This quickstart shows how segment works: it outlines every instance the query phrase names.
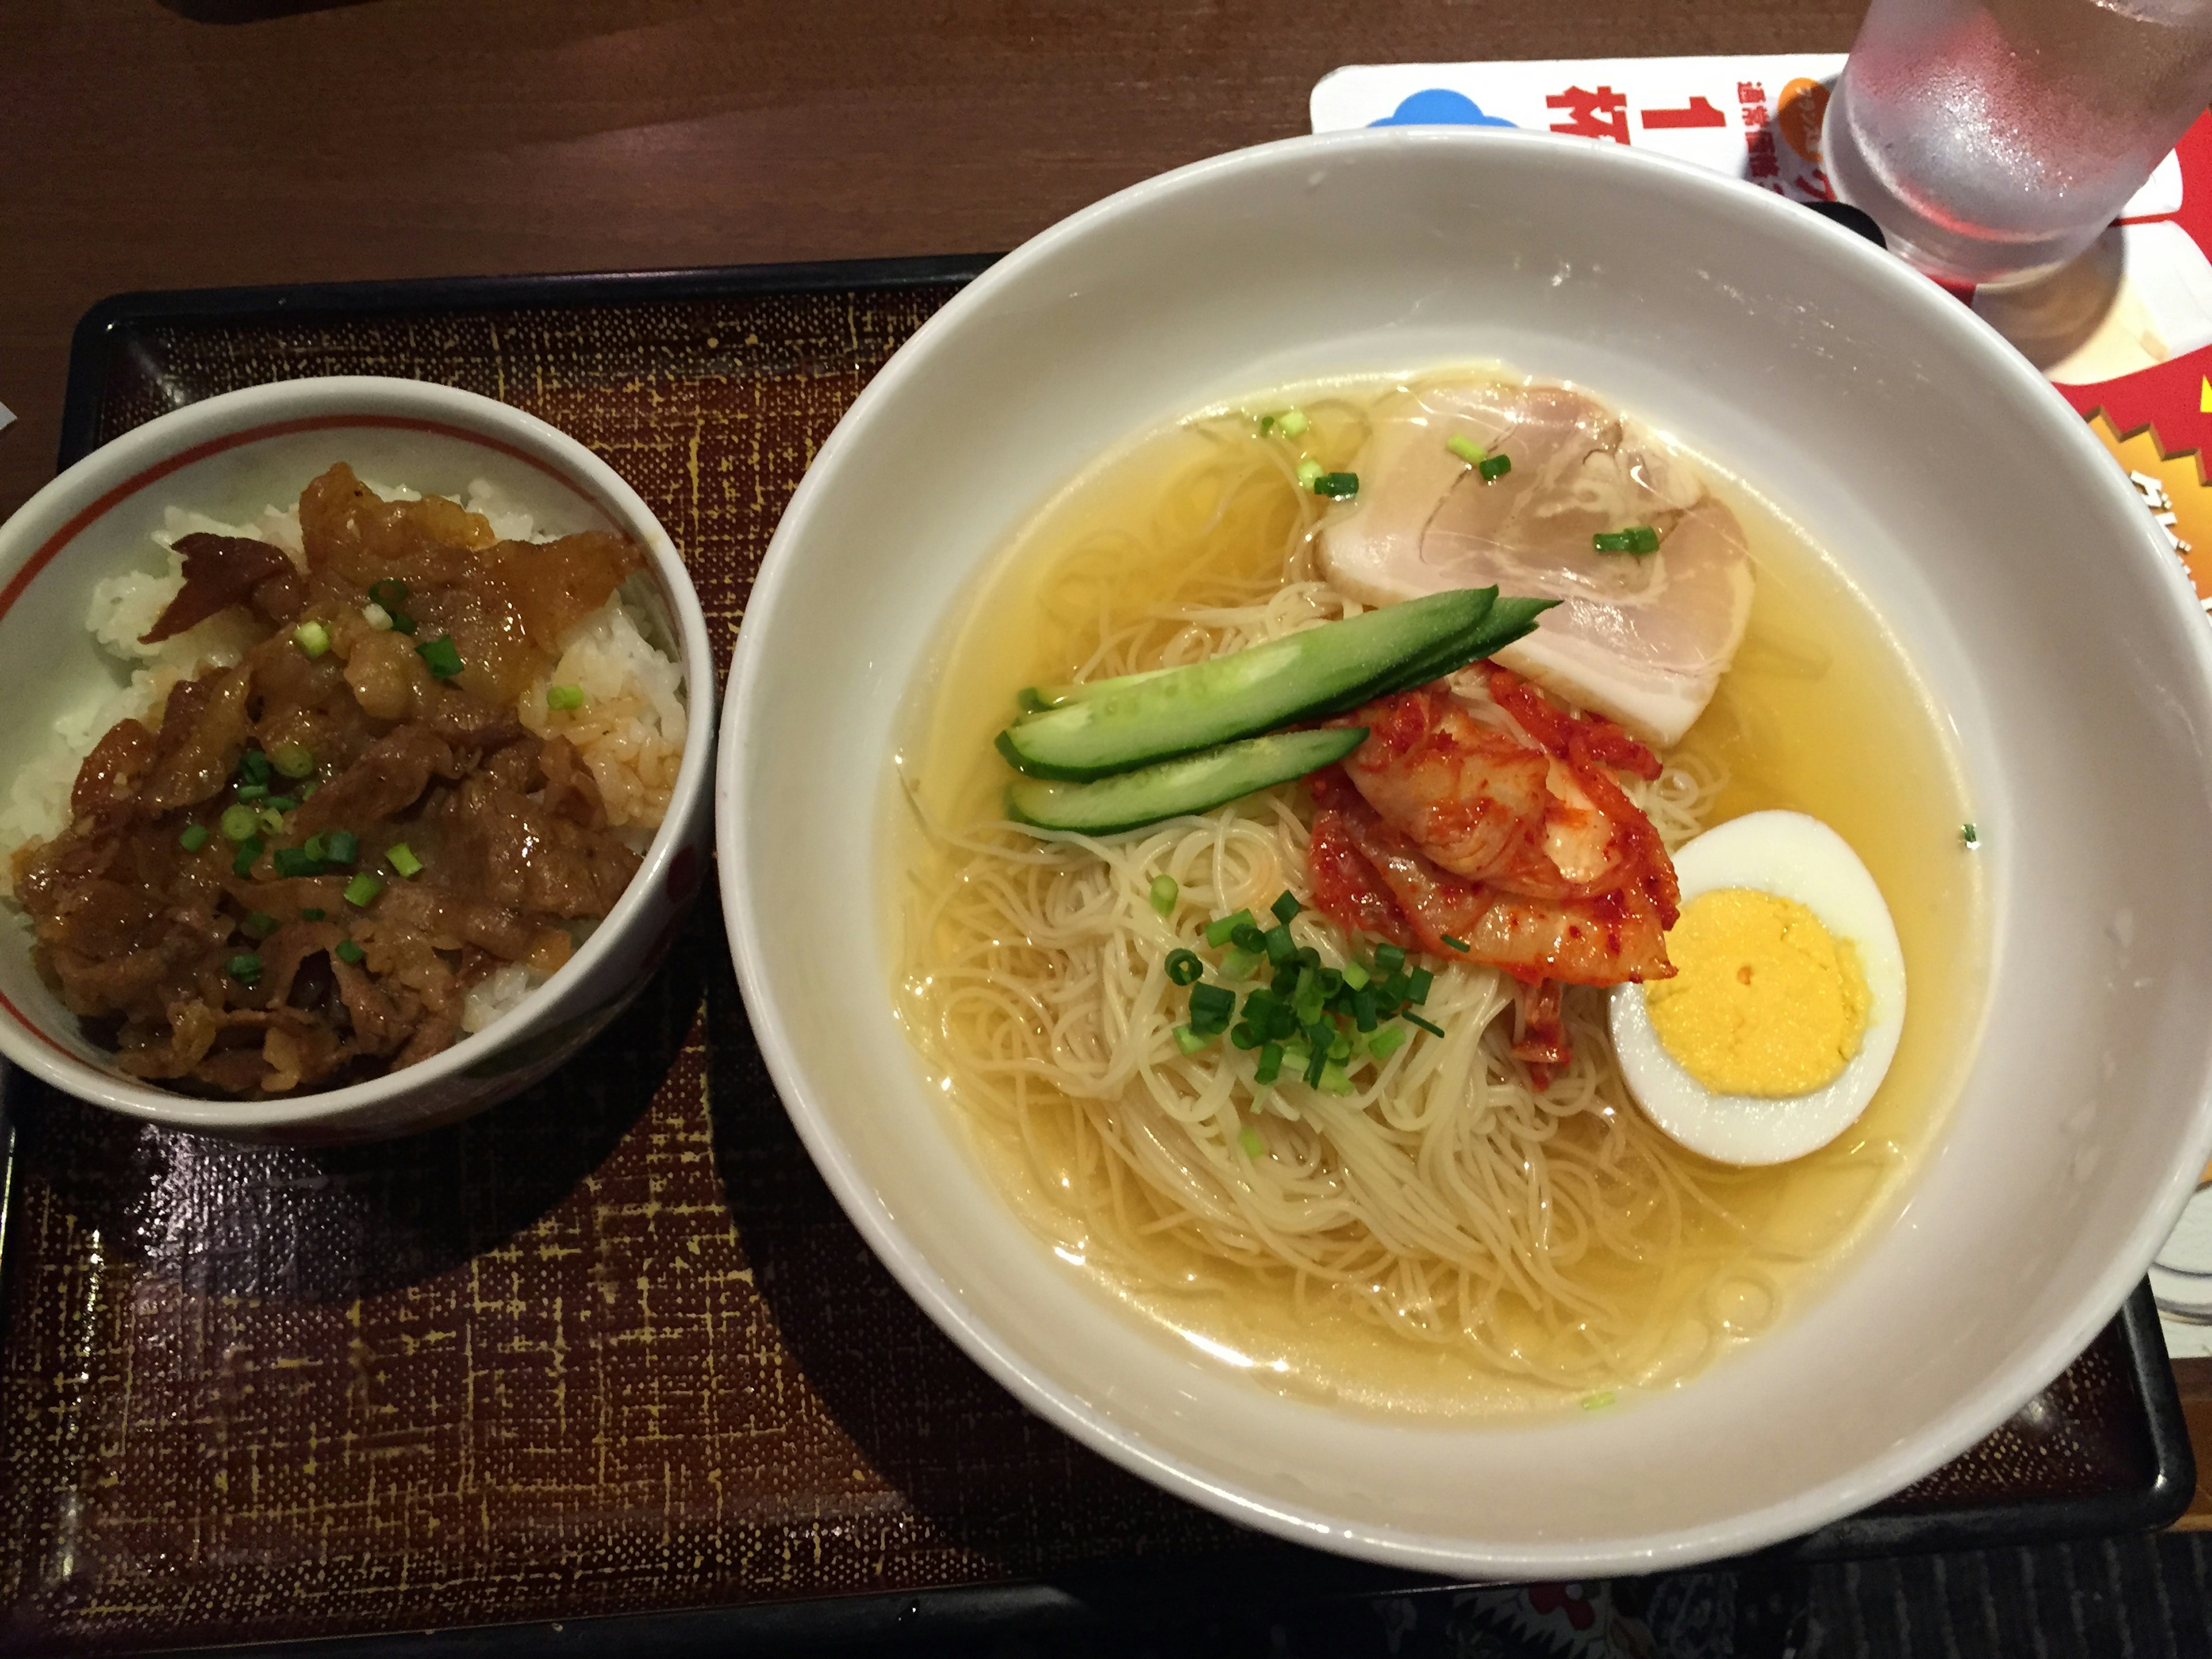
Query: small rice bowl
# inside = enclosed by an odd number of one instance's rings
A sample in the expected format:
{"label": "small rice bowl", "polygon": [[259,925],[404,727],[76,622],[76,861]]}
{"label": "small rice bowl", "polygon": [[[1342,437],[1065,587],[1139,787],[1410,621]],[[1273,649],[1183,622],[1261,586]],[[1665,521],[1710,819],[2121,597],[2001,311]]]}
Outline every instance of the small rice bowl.
{"label": "small rice bowl", "polygon": [[[11,780],[0,807],[0,896],[12,899],[14,854],[27,843],[52,839],[69,828],[70,792],[84,759],[118,721],[146,718],[181,680],[235,664],[267,633],[266,626],[234,607],[156,645],[139,641],[184,585],[183,559],[174,544],[194,532],[255,538],[277,546],[304,569],[306,562],[297,505],[267,508],[250,522],[233,524],[173,506],[153,538],[166,557],[161,572],[127,572],[95,583],[83,625],[115,666],[118,680],[110,690],[56,719],[45,748]],[[525,727],[540,738],[565,737],[594,777],[615,834],[635,852],[644,852],[666,813],[689,728],[682,669],[646,576],[639,574],[563,635],[556,668],[526,690],[516,711]],[[520,963],[498,968],[468,989],[459,1024],[468,1034],[481,1030],[518,1005],[549,976]],[[478,479],[459,496],[460,506],[483,517],[501,540],[542,542],[532,516],[489,482]],[[546,693],[556,685],[581,687],[586,701],[574,710],[550,709]],[[386,499],[420,499],[418,491],[371,483]],[[568,928],[580,946],[598,924],[586,920]]]}

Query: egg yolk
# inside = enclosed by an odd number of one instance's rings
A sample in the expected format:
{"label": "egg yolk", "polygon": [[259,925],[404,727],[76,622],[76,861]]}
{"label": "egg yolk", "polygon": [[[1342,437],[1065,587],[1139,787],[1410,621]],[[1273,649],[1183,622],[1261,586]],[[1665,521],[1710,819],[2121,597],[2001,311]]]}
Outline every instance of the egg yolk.
{"label": "egg yolk", "polygon": [[1853,945],[1833,938],[1810,908],[1793,900],[1755,890],[1728,889],[1705,892],[1686,904],[1666,943],[1678,975],[1646,986],[1645,999],[1652,1024],[1667,1052],[1702,1085],[1715,1092],[1775,1098],[1802,1094],[1835,1080],[1858,1050],[1868,1019],[1869,993]]}

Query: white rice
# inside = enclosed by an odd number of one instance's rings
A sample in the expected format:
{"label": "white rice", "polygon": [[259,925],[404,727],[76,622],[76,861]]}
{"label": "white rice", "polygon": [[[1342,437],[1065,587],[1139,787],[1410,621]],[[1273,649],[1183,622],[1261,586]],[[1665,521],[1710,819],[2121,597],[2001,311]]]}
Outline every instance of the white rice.
{"label": "white rice", "polygon": [[[69,827],[69,793],[82,761],[117,721],[149,715],[178,681],[235,663],[266,629],[234,609],[156,646],[137,642],[183,586],[182,561],[173,544],[184,535],[198,532],[259,538],[278,546],[305,568],[298,510],[270,507],[251,524],[233,526],[172,507],[154,538],[167,557],[163,574],[129,573],[95,584],[84,624],[106,653],[131,671],[128,684],[55,722],[48,749],[17,775],[0,810],[0,895],[11,889],[13,853],[28,841],[53,838]],[[564,636],[556,669],[526,691],[519,712],[526,727],[541,737],[565,736],[593,775],[617,836],[641,854],[665,815],[688,728],[679,662],[661,635],[642,578],[635,578]],[[495,970],[469,990],[461,1024],[474,1033],[519,1005],[547,975],[516,963]],[[483,516],[501,540],[539,541],[532,516],[488,481],[476,480],[465,491],[460,505]],[[556,686],[581,686],[586,700],[576,711],[549,711],[545,693]],[[371,484],[386,499],[420,499],[416,491]],[[580,946],[597,925],[588,921],[569,927]]]}

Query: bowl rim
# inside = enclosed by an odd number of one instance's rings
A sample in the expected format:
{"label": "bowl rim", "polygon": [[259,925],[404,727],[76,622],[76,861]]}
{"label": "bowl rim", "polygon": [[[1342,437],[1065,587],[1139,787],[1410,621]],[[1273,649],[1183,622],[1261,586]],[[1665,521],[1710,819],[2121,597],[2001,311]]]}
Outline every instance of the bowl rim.
{"label": "bowl rim", "polygon": [[[2193,1186],[2202,1161],[2172,1168],[2072,1316],[2001,1359],[1950,1407],[1840,1476],[1754,1508],[1670,1530],[1498,1546],[1457,1535],[1346,1521],[1320,1508],[1273,1499],[1157,1446],[1148,1435],[1036,1374],[967,1307],[871,1188],[832,1127],[832,1114],[799,1064],[746,892],[752,840],[738,787],[749,731],[760,705],[760,651],[793,577],[793,552],[859,430],[932,358],[937,339],[1062,249],[1109,222],[1245,170],[1421,149],[1463,149],[1471,167],[1485,162],[1601,169],[1647,177],[1654,185],[1698,193],[1784,244],[1850,270],[1859,283],[1979,360],[1997,387],[2032,409],[2057,449],[2077,458],[2083,488],[2100,491],[2130,532],[2106,556],[2169,562],[2121,471],[2065,399],[1986,321],[1939,286],[1855,233],[1759,187],[1680,160],[1567,137],[1499,128],[1401,127],[1296,137],[1210,157],[1135,184],[1065,218],[995,263],[930,317],[862,390],[817,453],[765,552],[730,670],[718,748],[715,831],[725,920],[753,1032],[797,1132],[848,1218],[900,1284],[944,1333],[1026,1406],[1090,1449],[1177,1495],[1242,1523],[1291,1541],[1419,1570],[1538,1577],[1641,1572],[1734,1555],[1804,1534],[1893,1494],[1982,1440],[2064,1370],[2125,1302]],[[2186,635],[2205,695],[2212,682],[2212,628]],[[2212,1079],[2195,1102],[2195,1144],[2212,1152]]]}
{"label": "bowl rim", "polygon": [[163,413],[96,448],[57,476],[0,526],[0,615],[63,549],[118,506],[206,456],[310,429],[416,428],[483,447],[534,467],[580,495],[641,546],[668,599],[685,677],[688,737],[668,810],[624,892],[599,928],[536,995],[429,1059],[398,1072],[338,1089],[258,1102],[205,1099],[135,1084],[91,1066],[53,1042],[29,1016],[0,996],[0,1055],[76,1098],[149,1122],[193,1131],[253,1134],[345,1121],[471,1070],[553,1012],[643,920],[655,889],[668,879],[684,827],[710,781],[711,725],[715,660],[699,599],[672,538],[637,493],[586,445],[534,415],[476,392],[434,382],[379,375],[326,375],[276,381],[222,392]]}

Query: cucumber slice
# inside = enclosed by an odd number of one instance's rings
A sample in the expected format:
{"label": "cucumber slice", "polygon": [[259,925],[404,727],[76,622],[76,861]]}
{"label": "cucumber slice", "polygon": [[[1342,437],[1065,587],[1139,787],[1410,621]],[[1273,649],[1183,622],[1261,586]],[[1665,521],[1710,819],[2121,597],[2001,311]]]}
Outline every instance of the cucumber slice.
{"label": "cucumber slice", "polygon": [[1091,782],[1072,782],[1021,778],[1008,786],[1006,805],[1008,817],[1036,827],[1102,835],[1142,826],[1179,815],[1200,812],[1249,793],[1297,778],[1342,759],[1365,740],[1366,728],[1349,727],[1278,733],[1231,743]]}
{"label": "cucumber slice", "polygon": [[1067,781],[1091,780],[1354,706],[1382,684],[1395,684],[1408,668],[1450,659],[1456,668],[1486,635],[1481,628],[1498,595],[1495,587],[1445,592],[1364,614],[1192,665],[1101,683],[1087,694],[1019,719],[1000,735],[997,747],[1017,769],[1032,776]]}
{"label": "cucumber slice", "polygon": [[1541,612],[1562,602],[1556,599],[1503,597],[1496,600],[1471,641],[1455,639],[1431,657],[1408,665],[1401,675],[1370,690],[1368,699],[1392,695],[1426,684],[1492,655],[1533,630]]}

